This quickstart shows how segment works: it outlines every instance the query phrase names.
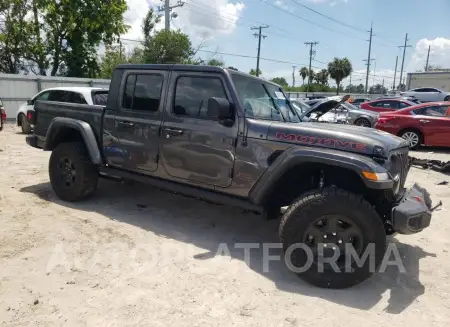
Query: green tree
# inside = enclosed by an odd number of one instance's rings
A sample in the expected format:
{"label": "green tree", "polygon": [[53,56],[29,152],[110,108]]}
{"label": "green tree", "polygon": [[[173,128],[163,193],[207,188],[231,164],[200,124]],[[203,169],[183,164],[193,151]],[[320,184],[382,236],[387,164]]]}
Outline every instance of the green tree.
{"label": "green tree", "polygon": [[179,30],[174,31],[172,30],[161,30],[146,40],[143,52],[143,58],[146,63],[158,64],[181,63],[189,62],[195,54],[190,40],[188,36]]}
{"label": "green tree", "polygon": [[338,95],[340,90],[340,85],[343,79],[347,77],[351,74],[352,70],[352,66],[350,62],[347,58],[341,58],[343,59],[337,58],[335,57],[333,61],[328,64],[328,69],[330,77],[335,80],[337,87],[336,91]]}
{"label": "green tree", "polygon": [[318,72],[315,76],[315,80],[318,84],[325,85],[328,83],[328,77],[329,73],[328,73],[327,69],[322,69],[322,70]]}
{"label": "green tree", "polygon": [[213,59],[208,60],[206,64],[209,66],[225,67],[223,66],[225,66],[225,62],[224,61],[212,58]]}
{"label": "green tree", "polygon": [[57,74],[62,64],[67,71],[61,73],[68,76],[85,77],[94,77],[99,69],[97,58],[97,48],[101,42],[111,44],[119,35],[125,33],[128,27],[123,20],[123,15],[127,9],[127,0],[111,0],[107,1],[99,0],[62,0],[58,1],[48,0],[34,0],[43,22],[42,28],[45,40],[46,55],[50,57],[51,71],[52,76]]}
{"label": "green tree", "polygon": [[100,70],[98,76],[99,78],[110,79],[114,70],[117,65],[124,63],[128,63],[129,61],[126,55],[126,50],[123,46],[120,50],[120,46],[106,46],[105,53],[101,60],[100,66]]}
{"label": "green tree", "polygon": [[304,86],[304,82],[306,78],[308,75],[308,71],[309,71],[307,67],[302,67],[299,72],[299,73],[302,78],[303,84]]}
{"label": "green tree", "polygon": [[369,92],[371,94],[385,94],[387,93],[387,89],[383,86],[381,84],[377,84],[374,86],[370,87]]}
{"label": "green tree", "polygon": [[364,93],[365,89],[365,88],[363,84],[359,84],[356,88],[356,93]]}
{"label": "green tree", "polygon": [[[257,76],[256,70],[255,69],[251,69],[249,72],[250,75]],[[262,75],[262,71],[260,70],[258,72],[259,74],[257,75],[261,76]]]}
{"label": "green tree", "polygon": [[27,67],[24,60],[24,56],[34,27],[24,19],[31,8],[27,0],[0,0],[0,72],[9,73],[18,73],[21,71],[28,71]]}
{"label": "green tree", "polygon": [[284,77],[277,77],[270,79],[270,81],[279,85],[283,87],[284,88],[285,88],[289,86],[288,83]]}
{"label": "green tree", "polygon": [[309,70],[307,75],[308,77],[308,82],[311,83],[314,81],[315,73],[312,69],[310,70]]}

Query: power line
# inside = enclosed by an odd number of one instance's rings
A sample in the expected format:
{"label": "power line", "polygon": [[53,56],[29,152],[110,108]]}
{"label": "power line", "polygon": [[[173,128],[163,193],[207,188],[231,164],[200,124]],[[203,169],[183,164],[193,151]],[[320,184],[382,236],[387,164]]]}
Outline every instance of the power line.
{"label": "power line", "polygon": [[334,22],[349,28],[360,32],[366,32],[365,30],[360,28],[353,25],[351,25],[341,21],[329,16],[322,13],[303,4],[302,4],[295,0],[291,0],[291,1],[300,6],[323,17],[324,17]]}
{"label": "power line", "polygon": [[312,21],[298,15],[279,7],[279,6],[273,4],[268,2],[265,0],[259,0],[262,2],[278,10],[288,14],[299,19],[307,22],[311,24],[315,25],[332,32],[344,35],[345,36],[365,41],[364,39],[355,36],[349,35],[343,32],[332,29],[325,26]]}
{"label": "power line", "polygon": [[261,43],[261,39],[264,38],[264,40],[267,36],[266,35],[262,35],[262,29],[265,29],[270,27],[267,25],[260,25],[260,26],[250,28],[253,30],[258,30],[258,33],[255,33],[254,36],[258,38],[257,60],[256,71],[256,75],[258,78],[259,74],[259,65],[260,59]]}

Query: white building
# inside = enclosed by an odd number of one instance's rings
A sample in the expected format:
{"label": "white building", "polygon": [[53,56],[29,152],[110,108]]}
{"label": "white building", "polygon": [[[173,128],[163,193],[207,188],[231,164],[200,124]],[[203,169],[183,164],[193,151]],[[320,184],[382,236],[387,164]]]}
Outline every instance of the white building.
{"label": "white building", "polygon": [[406,86],[406,90],[409,90],[421,87],[432,87],[440,89],[447,92],[450,92],[450,70],[445,71],[440,71],[413,73],[408,73],[407,76]]}

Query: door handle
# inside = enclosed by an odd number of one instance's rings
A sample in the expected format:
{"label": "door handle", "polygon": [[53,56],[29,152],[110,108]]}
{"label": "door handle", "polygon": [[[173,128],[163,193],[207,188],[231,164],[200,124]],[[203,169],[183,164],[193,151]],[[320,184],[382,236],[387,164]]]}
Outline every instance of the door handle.
{"label": "door handle", "polygon": [[427,123],[431,123],[430,122],[429,120],[425,120],[421,119],[420,121],[419,119],[420,123],[425,123],[423,124]]}
{"label": "door handle", "polygon": [[183,134],[183,130],[175,129],[165,129],[166,134],[169,135],[174,136],[178,136]]}
{"label": "door handle", "polygon": [[119,125],[127,128],[131,128],[135,126],[135,124],[130,122],[124,121],[119,121],[118,123]]}

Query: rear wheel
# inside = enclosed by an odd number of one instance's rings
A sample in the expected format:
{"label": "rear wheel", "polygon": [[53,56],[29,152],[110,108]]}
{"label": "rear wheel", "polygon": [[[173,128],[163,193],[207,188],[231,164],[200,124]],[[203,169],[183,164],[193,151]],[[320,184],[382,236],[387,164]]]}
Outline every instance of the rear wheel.
{"label": "rear wheel", "polygon": [[367,127],[371,127],[371,124],[369,120],[365,118],[360,118],[356,120],[354,124],[358,126]]}
{"label": "rear wheel", "polygon": [[61,143],[53,151],[50,158],[49,169],[50,181],[53,189],[58,197],[66,201],[76,201],[84,199],[93,193],[97,187],[98,179],[98,172],[96,166],[92,163],[86,150],[82,143],[74,142],[69,143]]}
{"label": "rear wheel", "polygon": [[[386,233],[381,220],[371,205],[361,197],[349,192],[335,188],[326,188],[305,194],[295,201],[284,215],[280,227],[280,237],[285,253],[285,259],[289,268],[296,272],[305,281],[316,286],[328,288],[348,288],[368,279],[381,263],[386,249]],[[354,254],[363,259],[366,251],[370,253],[367,258],[358,263],[354,259]],[[302,268],[302,271],[296,270]]]}
{"label": "rear wheel", "polygon": [[22,114],[20,117],[21,127],[23,135],[24,134],[30,134],[32,130],[31,126],[28,122],[26,116]]}
{"label": "rear wheel", "polygon": [[416,149],[423,143],[423,139],[421,133],[415,130],[405,130],[399,133],[400,138],[401,137],[407,141],[408,141],[410,149]]}
{"label": "rear wheel", "polygon": [[450,101],[450,96],[446,96],[444,100],[445,101]]}

